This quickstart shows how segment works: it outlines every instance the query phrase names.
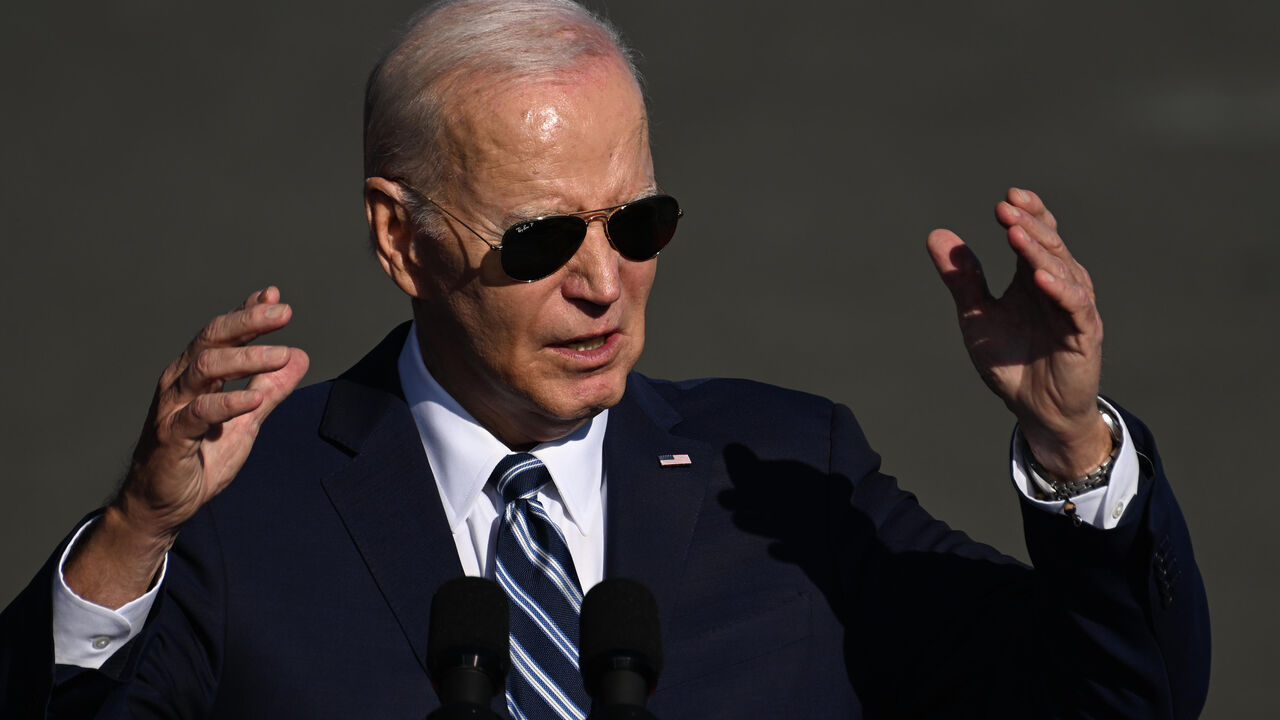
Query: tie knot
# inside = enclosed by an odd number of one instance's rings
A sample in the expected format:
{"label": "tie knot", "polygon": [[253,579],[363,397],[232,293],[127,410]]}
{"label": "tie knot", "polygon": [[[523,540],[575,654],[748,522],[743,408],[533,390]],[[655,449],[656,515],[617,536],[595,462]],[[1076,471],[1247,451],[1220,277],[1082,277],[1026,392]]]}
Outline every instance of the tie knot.
{"label": "tie knot", "polygon": [[528,453],[516,453],[507,456],[500,461],[490,477],[490,481],[502,497],[506,504],[519,499],[531,497],[542,487],[551,480],[550,474],[538,458]]}

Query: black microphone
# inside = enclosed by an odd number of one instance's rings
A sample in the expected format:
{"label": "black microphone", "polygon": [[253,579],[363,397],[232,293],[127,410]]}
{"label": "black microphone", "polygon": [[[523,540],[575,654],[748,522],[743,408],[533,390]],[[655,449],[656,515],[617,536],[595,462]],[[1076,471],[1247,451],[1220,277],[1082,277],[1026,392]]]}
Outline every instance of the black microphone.
{"label": "black microphone", "polygon": [[587,692],[593,699],[593,708],[587,720],[640,719],[653,720],[654,716],[644,708],[655,687],[663,664],[658,608],[655,598],[642,583],[624,578],[605,579],[589,591],[582,602],[580,621],[580,666]]}
{"label": "black microphone", "polygon": [[460,577],[447,582],[438,589],[432,601],[427,651],[428,670],[442,706],[431,713],[427,720],[481,719],[499,720],[499,715],[490,708],[491,699],[503,686],[509,667],[509,611],[507,597],[498,584],[490,580],[474,577]]}

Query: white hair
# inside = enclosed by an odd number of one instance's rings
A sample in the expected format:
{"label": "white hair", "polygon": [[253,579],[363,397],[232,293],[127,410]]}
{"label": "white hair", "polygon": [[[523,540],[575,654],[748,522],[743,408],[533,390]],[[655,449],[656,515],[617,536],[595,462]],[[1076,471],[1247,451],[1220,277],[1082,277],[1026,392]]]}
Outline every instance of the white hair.
{"label": "white hair", "polygon": [[[586,59],[615,58],[623,62],[639,85],[640,79],[629,51],[614,26],[571,0],[443,0],[426,7],[411,20],[406,31],[370,74],[366,90],[364,126],[364,175],[406,180],[428,193],[436,193],[447,179],[444,140],[446,125],[459,117],[458,100],[477,91],[476,78],[481,78],[487,91],[520,81],[551,76],[580,66]],[[411,208],[418,215],[427,208]]]}

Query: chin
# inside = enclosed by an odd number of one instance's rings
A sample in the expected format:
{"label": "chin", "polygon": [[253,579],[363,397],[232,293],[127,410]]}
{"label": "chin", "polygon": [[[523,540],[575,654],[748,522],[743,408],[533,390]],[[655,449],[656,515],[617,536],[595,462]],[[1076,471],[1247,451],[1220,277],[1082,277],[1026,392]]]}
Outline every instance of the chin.
{"label": "chin", "polygon": [[594,416],[620,402],[625,392],[627,373],[614,370],[607,373],[567,381],[558,388],[559,392],[553,391],[553,397],[547,398],[550,402],[543,406],[549,410],[551,415],[568,421],[581,421]]}
{"label": "chin", "polygon": [[624,395],[625,387],[625,376],[617,381],[606,386],[597,386],[589,388],[587,392],[577,393],[575,402],[573,403],[575,410],[572,414],[578,418],[583,419],[591,417],[618,404]]}

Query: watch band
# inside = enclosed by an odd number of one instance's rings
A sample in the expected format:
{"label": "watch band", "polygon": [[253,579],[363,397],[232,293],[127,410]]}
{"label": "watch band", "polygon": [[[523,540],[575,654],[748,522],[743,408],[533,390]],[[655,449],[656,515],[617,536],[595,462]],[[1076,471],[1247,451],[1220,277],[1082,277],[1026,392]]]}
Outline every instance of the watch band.
{"label": "watch band", "polygon": [[1063,511],[1078,525],[1081,521],[1075,514],[1075,505],[1071,502],[1072,498],[1089,491],[1106,485],[1123,445],[1123,432],[1119,420],[1111,409],[1099,399],[1097,406],[1103,421],[1110,433],[1112,442],[1111,452],[1098,466],[1084,475],[1071,480],[1057,480],[1040,465],[1024,439],[1022,439],[1024,456],[1029,474],[1037,489],[1035,497],[1041,500],[1065,500]]}

